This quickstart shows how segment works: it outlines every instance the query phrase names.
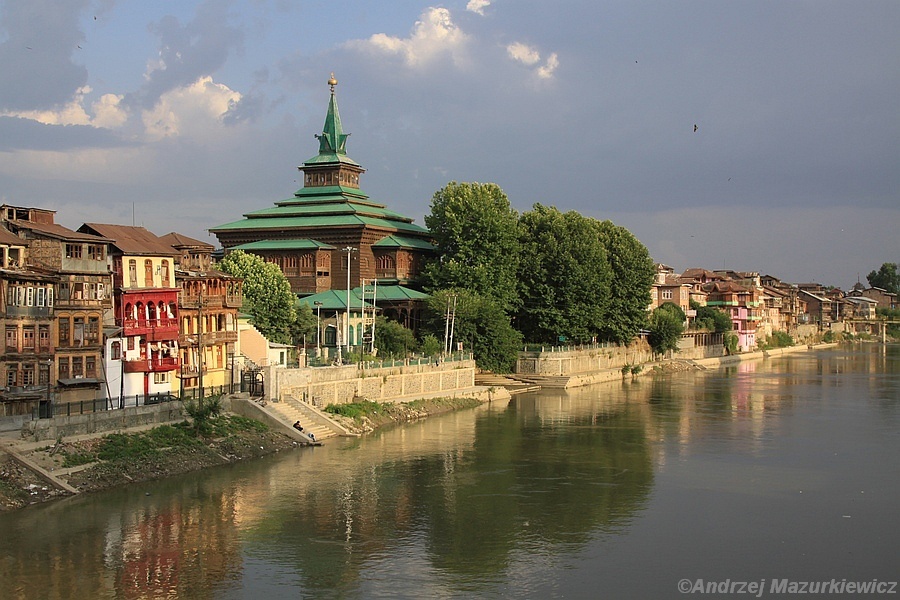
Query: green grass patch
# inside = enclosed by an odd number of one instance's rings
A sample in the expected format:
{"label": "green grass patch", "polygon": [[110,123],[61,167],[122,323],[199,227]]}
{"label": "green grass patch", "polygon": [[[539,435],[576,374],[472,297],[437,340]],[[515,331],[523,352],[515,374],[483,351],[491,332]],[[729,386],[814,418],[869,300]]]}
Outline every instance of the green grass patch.
{"label": "green grass patch", "polygon": [[69,468],[91,463],[99,460],[96,454],[89,452],[79,452],[81,451],[70,452],[63,450],[61,453],[63,457],[62,468]]}
{"label": "green grass patch", "polygon": [[372,401],[362,401],[360,402],[341,404],[330,404],[325,407],[325,412],[350,418],[358,421],[365,416],[385,414],[387,411],[384,404]]}

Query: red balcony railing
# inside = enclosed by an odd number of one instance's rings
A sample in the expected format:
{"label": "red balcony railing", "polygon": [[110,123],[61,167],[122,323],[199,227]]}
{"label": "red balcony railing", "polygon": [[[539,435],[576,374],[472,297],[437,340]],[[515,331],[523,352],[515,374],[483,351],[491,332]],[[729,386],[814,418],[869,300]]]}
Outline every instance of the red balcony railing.
{"label": "red balcony railing", "polygon": [[177,370],[180,365],[180,359],[172,357],[165,357],[156,359],[144,359],[128,360],[124,361],[124,369],[126,373],[145,372],[161,372]]}

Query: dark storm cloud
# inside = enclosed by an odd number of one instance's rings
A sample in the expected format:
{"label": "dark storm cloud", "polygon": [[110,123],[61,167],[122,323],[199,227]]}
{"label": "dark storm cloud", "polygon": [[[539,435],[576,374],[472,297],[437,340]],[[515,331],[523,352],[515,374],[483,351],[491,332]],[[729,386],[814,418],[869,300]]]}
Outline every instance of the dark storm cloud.
{"label": "dark storm cloud", "polygon": [[53,108],[70,100],[76,90],[87,82],[87,69],[73,60],[78,46],[84,42],[84,35],[78,26],[78,16],[90,4],[89,0],[31,0],[23,1],[11,0],[0,4],[0,31],[6,39],[0,45],[0,71],[2,78],[0,89],[0,110],[16,111]]}
{"label": "dark storm cloud", "polygon": [[226,3],[210,0],[198,8],[195,18],[189,23],[181,24],[176,17],[170,15],[151,25],[149,30],[160,38],[159,60],[165,66],[149,73],[147,83],[134,95],[126,98],[127,103],[138,102],[142,108],[152,108],[161,96],[171,90],[194,83],[199,77],[211,75],[224,65],[230,52],[240,49],[243,43],[244,35],[242,31],[228,23],[229,16]]}
{"label": "dark storm cloud", "polygon": [[38,150],[65,151],[86,148],[107,148],[134,145],[123,140],[108,130],[84,125],[48,125],[27,119],[12,117],[0,117],[0,152],[23,150]]}

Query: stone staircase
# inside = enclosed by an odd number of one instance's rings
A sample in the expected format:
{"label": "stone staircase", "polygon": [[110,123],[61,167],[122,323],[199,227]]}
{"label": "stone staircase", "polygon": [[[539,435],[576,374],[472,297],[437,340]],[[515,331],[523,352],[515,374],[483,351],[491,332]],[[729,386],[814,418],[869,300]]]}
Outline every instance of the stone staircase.
{"label": "stone staircase", "polygon": [[326,414],[309,404],[288,395],[282,402],[269,402],[266,406],[267,411],[289,426],[299,420],[304,429],[302,435],[312,433],[315,437],[315,441],[320,441],[329,438],[339,436],[354,435],[335,422]]}

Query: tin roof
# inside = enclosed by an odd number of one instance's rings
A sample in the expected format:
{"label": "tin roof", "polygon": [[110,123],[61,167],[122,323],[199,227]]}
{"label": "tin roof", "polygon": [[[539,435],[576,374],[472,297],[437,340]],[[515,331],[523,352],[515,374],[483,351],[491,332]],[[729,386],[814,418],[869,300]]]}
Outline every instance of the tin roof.
{"label": "tin roof", "polygon": [[422,249],[431,251],[435,250],[435,245],[428,241],[418,238],[414,238],[398,235],[389,235],[374,243],[372,247],[385,248],[407,248]]}
{"label": "tin roof", "polygon": [[334,249],[335,247],[324,243],[309,239],[292,239],[288,240],[264,240],[238,245],[231,249],[236,250],[253,251],[268,250],[289,250]]}
{"label": "tin roof", "polygon": [[166,243],[150,231],[143,227],[95,223],[84,223],[78,231],[84,233],[93,233],[110,239],[113,246],[124,254],[135,255],[174,256],[178,254],[172,246]]}
{"label": "tin roof", "polygon": [[189,248],[199,248],[204,250],[211,251],[215,249],[215,246],[211,244],[185,236],[176,232],[171,232],[159,238],[162,242],[171,246],[176,249]]}

